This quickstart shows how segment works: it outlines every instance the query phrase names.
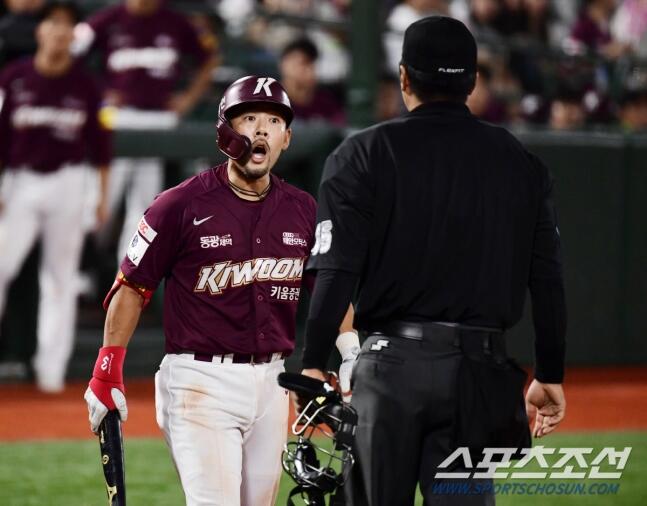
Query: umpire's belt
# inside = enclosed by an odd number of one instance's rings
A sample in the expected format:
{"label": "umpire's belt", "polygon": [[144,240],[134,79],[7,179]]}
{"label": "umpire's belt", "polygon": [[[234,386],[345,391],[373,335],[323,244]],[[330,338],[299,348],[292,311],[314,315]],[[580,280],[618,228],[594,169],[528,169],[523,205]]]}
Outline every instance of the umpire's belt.
{"label": "umpire's belt", "polygon": [[421,341],[427,341],[443,347],[460,347],[465,353],[476,352],[504,356],[506,352],[504,333],[503,329],[477,326],[470,326],[461,324],[445,322],[422,322],[393,321],[378,325],[365,331],[368,335],[375,334],[381,334],[386,336]]}

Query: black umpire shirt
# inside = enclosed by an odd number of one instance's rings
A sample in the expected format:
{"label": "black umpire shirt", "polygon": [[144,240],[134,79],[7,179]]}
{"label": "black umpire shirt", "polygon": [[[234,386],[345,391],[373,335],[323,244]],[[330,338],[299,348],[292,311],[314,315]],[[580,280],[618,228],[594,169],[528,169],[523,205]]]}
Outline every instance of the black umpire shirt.
{"label": "black umpire shirt", "polygon": [[521,319],[527,287],[530,291],[536,335],[536,378],[542,382],[559,383],[563,380],[564,344],[566,320],[559,233],[552,193],[553,181],[548,169],[505,129],[477,120],[463,103],[433,102],[421,105],[404,116],[361,131],[345,140],[327,159],[320,186],[316,239],[307,268],[319,271],[307,325],[303,367],[324,368],[346,306],[358,286],[355,322],[356,329],[374,329],[391,320],[449,322],[508,329]]}

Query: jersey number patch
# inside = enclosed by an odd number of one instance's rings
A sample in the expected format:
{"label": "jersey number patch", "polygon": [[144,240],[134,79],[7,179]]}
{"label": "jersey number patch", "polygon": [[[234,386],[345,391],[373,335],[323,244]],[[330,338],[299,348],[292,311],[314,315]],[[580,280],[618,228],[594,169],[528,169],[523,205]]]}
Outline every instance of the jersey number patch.
{"label": "jersey number patch", "polygon": [[315,243],[311,251],[311,255],[313,256],[327,253],[330,249],[332,242],[332,232],[333,226],[331,220],[325,220],[317,224],[315,232]]}

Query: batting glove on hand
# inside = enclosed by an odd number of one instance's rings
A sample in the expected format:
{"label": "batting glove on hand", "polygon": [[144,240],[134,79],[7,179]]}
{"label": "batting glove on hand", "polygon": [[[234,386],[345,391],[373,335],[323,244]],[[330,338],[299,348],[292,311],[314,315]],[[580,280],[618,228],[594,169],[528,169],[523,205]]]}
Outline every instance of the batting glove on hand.
{"label": "batting glove on hand", "polygon": [[339,335],[336,340],[336,346],[342,358],[342,362],[339,369],[339,381],[342,393],[343,401],[348,403],[352,400],[351,382],[353,367],[360,352],[360,348],[358,335],[354,332],[349,331]]}
{"label": "batting glove on hand", "polygon": [[125,395],[125,390],[122,373],[126,350],[124,347],[101,347],[95,366],[92,378],[84,395],[88,408],[91,431],[97,434],[102,420],[110,410],[118,410],[122,422],[127,420],[128,413]]}

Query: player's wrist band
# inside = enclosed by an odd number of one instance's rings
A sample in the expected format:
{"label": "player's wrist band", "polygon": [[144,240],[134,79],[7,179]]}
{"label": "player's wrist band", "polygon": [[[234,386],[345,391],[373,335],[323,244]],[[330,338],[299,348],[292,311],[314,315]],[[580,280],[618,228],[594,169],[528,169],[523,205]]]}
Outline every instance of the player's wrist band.
{"label": "player's wrist band", "polygon": [[348,331],[340,334],[336,339],[335,343],[338,350],[343,360],[352,354],[357,352],[355,351],[360,347],[359,338],[357,333],[352,331]]}
{"label": "player's wrist band", "polygon": [[107,346],[99,349],[98,355],[93,372],[93,377],[100,380],[115,383],[123,383],[123,365],[125,360],[126,348],[121,346]]}

